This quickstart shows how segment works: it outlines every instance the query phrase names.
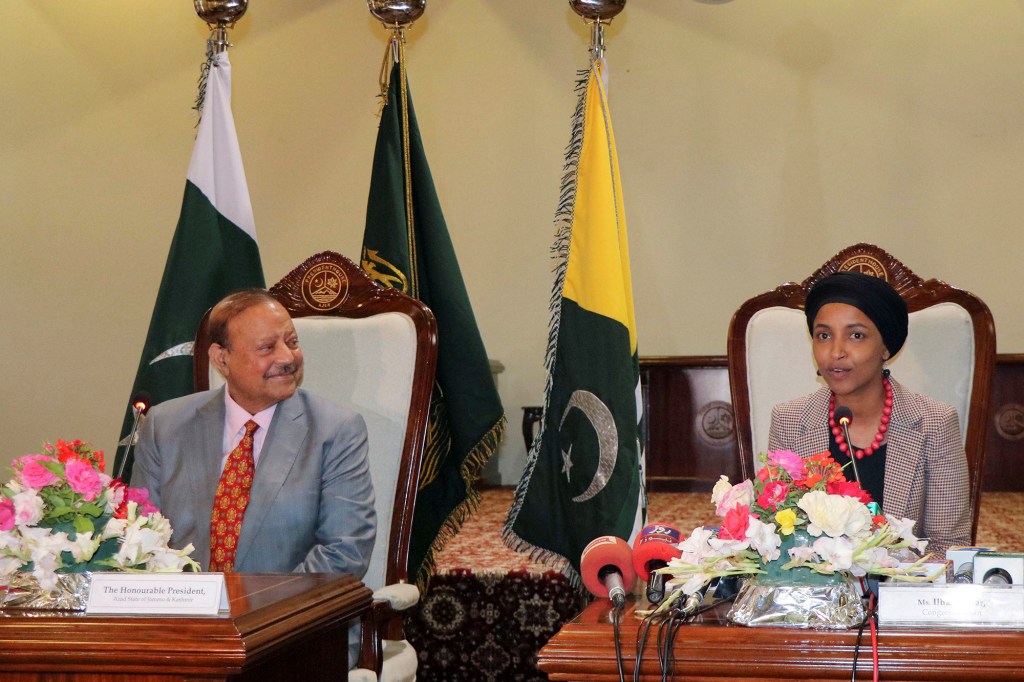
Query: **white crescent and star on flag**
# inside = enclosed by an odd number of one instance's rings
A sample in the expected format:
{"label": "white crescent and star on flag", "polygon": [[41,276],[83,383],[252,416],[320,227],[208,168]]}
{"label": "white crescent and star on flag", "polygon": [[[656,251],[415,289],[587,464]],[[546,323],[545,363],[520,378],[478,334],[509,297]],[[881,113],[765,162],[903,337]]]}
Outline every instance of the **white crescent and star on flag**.
{"label": "white crescent and star on flag", "polygon": [[[579,409],[591,425],[597,435],[599,447],[598,464],[594,475],[587,488],[579,495],[571,499],[575,502],[584,502],[591,499],[604,489],[610,479],[617,460],[618,450],[618,438],[617,429],[613,416],[607,406],[593,393],[579,388],[571,396],[562,415],[559,427],[560,431],[572,408]],[[563,465],[562,472],[570,482],[570,472],[573,465],[570,445],[568,450],[562,452]]]}

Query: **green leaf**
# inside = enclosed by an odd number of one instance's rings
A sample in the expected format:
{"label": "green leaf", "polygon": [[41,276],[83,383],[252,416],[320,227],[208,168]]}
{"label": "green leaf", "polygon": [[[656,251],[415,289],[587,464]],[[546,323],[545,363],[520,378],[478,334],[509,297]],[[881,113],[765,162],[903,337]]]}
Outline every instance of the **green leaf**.
{"label": "green leaf", "polygon": [[65,470],[64,465],[58,461],[43,461],[39,463],[50,472],[59,477],[64,478]]}
{"label": "green leaf", "polygon": [[95,527],[93,521],[88,516],[76,515],[74,518],[74,527],[76,532],[78,533],[95,532]]}
{"label": "green leaf", "polygon": [[90,502],[83,502],[78,509],[78,513],[87,514],[93,517],[99,517],[103,513],[103,509],[94,503]]}

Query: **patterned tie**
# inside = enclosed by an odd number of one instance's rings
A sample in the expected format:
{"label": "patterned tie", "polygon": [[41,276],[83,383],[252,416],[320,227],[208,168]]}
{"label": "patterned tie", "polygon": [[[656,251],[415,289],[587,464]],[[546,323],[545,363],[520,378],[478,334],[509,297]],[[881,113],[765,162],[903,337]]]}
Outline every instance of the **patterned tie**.
{"label": "patterned tie", "polygon": [[254,475],[253,434],[260,426],[254,421],[250,420],[245,425],[245,435],[228,457],[215,494],[210,530],[210,571],[233,572],[236,549],[245,512],[249,501],[251,485]]}

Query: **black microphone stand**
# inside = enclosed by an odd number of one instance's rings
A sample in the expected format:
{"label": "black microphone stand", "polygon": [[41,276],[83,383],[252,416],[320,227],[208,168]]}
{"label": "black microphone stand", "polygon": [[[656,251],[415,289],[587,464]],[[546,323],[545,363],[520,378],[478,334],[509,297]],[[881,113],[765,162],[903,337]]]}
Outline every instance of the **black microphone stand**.
{"label": "black microphone stand", "polygon": [[856,461],[856,457],[854,453],[854,447],[850,438],[848,428],[851,418],[843,416],[838,420],[841,428],[842,428],[848,449],[848,455],[850,459],[855,479],[856,479],[857,483],[860,483],[859,473],[857,469]]}
{"label": "black microphone stand", "polygon": [[131,430],[126,443],[123,456],[115,473],[114,478],[120,478],[123,474],[125,468],[130,456],[135,443],[138,427],[144,414],[149,407],[144,401],[136,399],[133,403],[132,407],[133,411],[133,421]]}

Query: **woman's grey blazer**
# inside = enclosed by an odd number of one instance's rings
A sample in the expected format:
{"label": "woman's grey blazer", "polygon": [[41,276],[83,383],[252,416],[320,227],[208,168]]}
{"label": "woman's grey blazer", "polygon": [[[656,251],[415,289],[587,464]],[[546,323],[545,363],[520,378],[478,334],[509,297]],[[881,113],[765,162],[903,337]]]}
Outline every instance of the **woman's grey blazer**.
{"label": "woman's grey blazer", "polygon": [[[893,391],[893,407],[887,437],[887,448],[884,481],[884,513],[915,520],[915,534],[929,540],[928,550],[937,559],[945,560],[945,551],[950,545],[970,545],[971,517],[967,463],[956,410],[951,406],[907,390],[894,380],[890,380]],[[773,407],[768,450],[791,450],[804,457],[829,450],[828,417],[830,390],[825,386],[814,393]]]}

